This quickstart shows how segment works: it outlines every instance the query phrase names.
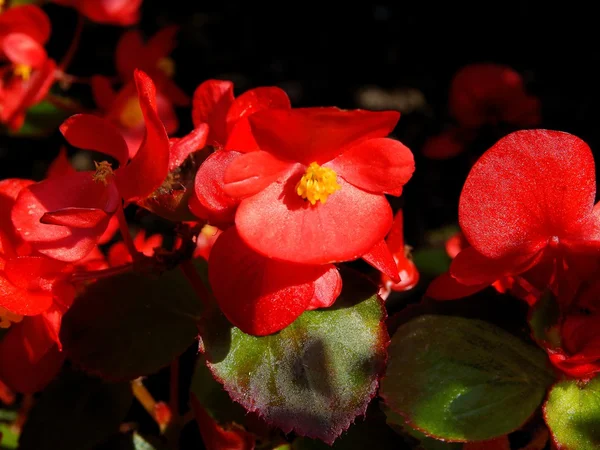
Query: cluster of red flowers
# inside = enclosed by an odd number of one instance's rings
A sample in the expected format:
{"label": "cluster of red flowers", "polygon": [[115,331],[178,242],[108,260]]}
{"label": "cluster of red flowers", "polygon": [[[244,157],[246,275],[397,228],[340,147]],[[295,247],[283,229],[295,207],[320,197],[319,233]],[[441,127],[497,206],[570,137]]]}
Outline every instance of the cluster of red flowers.
{"label": "cluster of red flowers", "polygon": [[[303,311],[331,306],[340,293],[342,280],[334,264],[361,258],[385,274],[390,283],[400,283],[402,271],[385,241],[393,221],[393,212],[384,194],[399,196],[414,170],[413,154],[401,143],[387,137],[400,118],[397,112],[346,111],[335,108],[292,108],[285,92],[275,87],[254,88],[235,98],[232,82],[212,80],[200,84],[193,96],[193,130],[183,138],[168,138],[179,126],[172,108],[191,101],[170,79],[175,66],[168,57],[174,46],[177,28],[169,27],[145,42],[137,31],[125,32],[118,45],[115,58],[121,86],[116,92],[109,78],[97,76],[90,81],[99,112],[72,116],[59,127],[69,145],[106,155],[95,161],[95,170],[75,171],[63,150],[42,182],[9,178],[0,184],[0,327],[11,329],[0,343],[0,359],[19,362],[0,366],[0,379],[19,392],[36,392],[52,378],[63,362],[59,336],[61,319],[83,286],[143,257],[152,256],[163,240],[157,235],[146,240],[143,231],[132,241],[123,210],[128,205],[148,206],[159,190],[172,191],[182,165],[199,150],[209,155],[196,172],[193,191],[179,199],[188,211],[186,220],[206,226],[196,238],[196,256],[208,257],[208,275],[214,297],[226,317],[244,332],[255,335],[271,334],[291,324]],[[9,63],[2,88],[3,122],[18,129],[29,106],[45,96],[49,87],[61,74],[42,48],[51,31],[48,19],[39,7],[15,7],[0,15],[0,40]],[[135,20],[138,2],[123,2],[111,9],[101,9],[102,2],[59,2],[77,8],[84,16],[102,23],[128,24]],[[396,254],[404,256],[400,215],[388,242]],[[110,242],[119,227],[124,239],[103,252],[99,247]]]}
{"label": "cluster of red flowers", "polygon": [[555,323],[547,323],[547,338],[537,340],[547,351],[553,364],[569,375],[581,378],[589,377],[600,371],[599,335],[596,326],[598,304],[596,274],[600,265],[600,219],[598,206],[593,204],[596,195],[595,168],[592,153],[585,142],[567,133],[543,130],[527,130],[513,133],[502,139],[486,152],[473,167],[464,185],[459,204],[459,220],[465,239],[447,274],[442,275],[429,286],[428,295],[440,300],[448,300],[467,296],[492,285],[501,292],[508,291],[527,302],[535,312],[545,294],[552,295],[558,303],[558,317]]}

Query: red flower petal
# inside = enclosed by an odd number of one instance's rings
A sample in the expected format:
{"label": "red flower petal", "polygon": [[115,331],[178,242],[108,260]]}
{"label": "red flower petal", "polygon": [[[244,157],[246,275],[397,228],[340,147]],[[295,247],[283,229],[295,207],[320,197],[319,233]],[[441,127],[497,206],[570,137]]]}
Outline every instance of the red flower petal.
{"label": "red flower petal", "polygon": [[65,147],[61,147],[58,155],[53,161],[50,165],[48,169],[46,174],[46,178],[54,178],[63,176],[75,173],[76,171],[69,161]]}
{"label": "red flower petal", "polygon": [[[0,360],[4,362],[0,367],[0,379],[14,391],[26,394],[32,394],[42,390],[58,373],[65,359],[65,354],[59,351],[56,345],[51,345],[42,352],[37,347],[44,342],[37,339],[37,328],[41,328],[43,320],[39,315],[35,317],[25,318],[21,323],[13,325],[7,334],[0,342]],[[39,357],[41,352],[43,356]]]}
{"label": "red flower petal", "polygon": [[359,188],[374,193],[385,193],[397,196],[401,195],[403,187],[411,177],[415,169],[414,158],[410,150],[400,142],[385,138],[377,138],[364,141],[352,146],[326,165],[331,168],[347,181]]}
{"label": "red flower petal", "polygon": [[120,77],[124,82],[132,79],[134,70],[139,67],[141,68],[139,63],[144,54],[144,43],[141,34],[138,30],[131,30],[124,33],[119,40],[115,52],[116,67]]}
{"label": "red flower petal", "polygon": [[93,98],[96,105],[103,111],[108,111],[111,107],[116,98],[116,94],[110,81],[107,77],[98,75],[96,75],[91,77],[91,85]]}
{"label": "red flower petal", "polygon": [[470,285],[466,285],[459,282],[448,273],[446,273],[439,276],[430,283],[425,295],[434,299],[442,301],[447,300],[453,300],[470,296],[484,289],[490,285],[489,283],[485,283]]}
{"label": "red flower petal", "polygon": [[97,151],[115,158],[119,163],[121,168],[127,163],[129,154],[127,146],[121,134],[116,127],[106,120],[97,116],[86,114],[77,114],[67,119],[60,127],[60,131],[71,145],[83,149]]}
{"label": "red flower petal", "polygon": [[474,247],[468,247],[459,253],[453,260],[450,267],[450,274],[461,283],[466,285],[491,284],[505,276],[509,276],[521,274],[530,268],[538,262],[542,256],[542,252],[532,255],[508,255],[501,258],[488,258],[481,254]]}
{"label": "red flower petal", "polygon": [[28,35],[40,44],[44,45],[50,36],[51,30],[51,24],[49,19],[45,12],[40,7],[33,5],[24,5],[22,6],[15,6],[3,11],[0,17],[0,36],[14,32],[21,32]]}
{"label": "red flower petal", "polygon": [[333,305],[341,293],[342,285],[342,279],[337,267],[331,265],[329,269],[320,277],[314,282],[314,294],[306,310],[312,310],[322,308],[327,308]]}
{"label": "red flower petal", "polygon": [[96,227],[102,222],[109,218],[109,214],[100,209],[92,208],[63,208],[63,209],[51,212],[45,213],[40,220],[40,223],[44,224],[65,226],[70,228],[83,229],[91,229]]}
{"label": "red flower petal", "polygon": [[466,143],[457,129],[451,129],[438,135],[429,137],[425,143],[421,151],[424,156],[431,159],[442,160],[452,158],[462,153],[465,149]]}
{"label": "red flower petal", "polygon": [[11,217],[14,225],[22,238],[42,254],[64,261],[75,261],[84,257],[92,251],[98,239],[103,233],[108,224],[108,217],[96,227],[91,229],[79,228],[70,228],[63,226],[41,224],[40,220],[46,213],[64,209],[64,207],[101,209],[108,213],[115,212],[121,198],[113,183],[107,185],[93,181],[91,172],[79,172],[65,177],[48,179],[44,181],[30,186],[22,190],[12,211]]}
{"label": "red flower petal", "polygon": [[169,142],[168,137],[157,111],[155,86],[150,78],[143,72],[137,70],[134,74],[141,109],[143,114],[146,127],[144,140],[139,150],[129,164],[118,171],[116,178],[120,193],[126,202],[131,202],[144,198],[151,193],[163,183],[168,173],[169,153]]}
{"label": "red flower petal", "polygon": [[190,154],[205,147],[207,138],[208,138],[209,128],[207,124],[202,124],[194,129],[187,135],[173,143],[170,148],[169,161],[169,171],[172,171],[179,167]]}
{"label": "red flower petal", "polygon": [[579,232],[581,221],[591,213],[596,192],[594,162],[592,154],[587,144],[578,138],[566,133],[544,130],[529,130],[513,133],[502,139],[483,155],[473,167],[464,185],[459,204],[459,221],[467,240],[482,254],[489,257],[498,257],[515,252],[532,254],[544,247],[551,237],[568,237]]}
{"label": "red flower petal", "polygon": [[44,291],[48,293],[52,293],[52,286],[55,280],[61,275],[61,271],[65,268],[66,263],[42,256],[23,256],[20,257],[8,259],[5,266],[6,278],[15,286],[21,289],[31,291]]}
{"label": "red flower petal", "polygon": [[325,204],[319,203],[313,206],[295,193],[295,187],[302,174],[297,173],[285,182],[275,182],[256,195],[241,201],[236,214],[236,225],[243,240],[256,251],[272,258],[306,264],[323,264],[357,259],[372,249],[374,245],[384,238],[392,223],[392,211],[384,196],[372,194],[358,189],[339,178],[341,189],[330,196]]}
{"label": "red flower petal", "polygon": [[43,292],[32,292],[19,288],[6,279],[6,274],[0,272],[0,307],[19,315],[37,315],[48,309],[52,305],[53,299],[51,294]]}
{"label": "red flower petal", "polygon": [[399,209],[394,217],[392,226],[387,236],[386,241],[388,247],[392,254],[396,254],[399,253],[404,254],[405,250],[404,236],[403,229],[403,210]]}
{"label": "red flower petal", "polygon": [[322,164],[333,159],[342,153],[343,148],[369,138],[382,137],[390,133],[395,126],[399,118],[399,113],[394,111],[376,112],[359,110],[345,111],[335,108],[300,108],[291,110],[275,109],[264,110],[252,115],[249,119],[255,139],[261,149],[269,152],[281,159],[300,162],[307,165],[313,162]]}
{"label": "red flower petal", "polygon": [[214,80],[207,80],[198,86],[193,96],[193,101],[192,117],[195,128],[204,123],[208,123],[210,130],[208,141],[210,145],[216,143],[224,145],[227,139],[226,117],[229,109],[234,101],[233,88],[233,83],[228,81]]}
{"label": "red flower petal", "polygon": [[167,57],[175,48],[177,44],[176,40],[176,36],[180,28],[177,24],[176,25],[168,26],[161,29],[155,34],[149,38],[144,47],[144,52],[145,62],[151,67],[155,67],[157,62],[162,58]]}
{"label": "red flower petal", "polygon": [[370,251],[362,256],[365,261],[382,273],[388,276],[393,282],[397,283],[401,282],[396,262],[385,241],[382,240],[375,245]]}
{"label": "red flower petal", "polygon": [[35,68],[40,67],[48,57],[42,45],[28,34],[20,33],[12,33],[1,40],[4,53],[13,64],[21,64]]}
{"label": "red flower petal", "polygon": [[[217,151],[209,156],[200,167],[195,178],[195,198],[198,202],[202,210],[198,208],[192,209],[193,213],[199,217],[207,219],[212,223],[233,223],[234,219],[235,211],[239,203],[238,199],[233,198],[225,193],[223,180],[225,171],[232,161],[233,161],[242,154],[231,151]],[[193,202],[189,206],[193,208]]]}
{"label": "red flower petal", "polygon": [[282,161],[267,152],[261,151],[257,151],[244,154],[234,153],[241,155],[236,158],[228,165],[223,177],[223,183],[224,192],[231,197],[238,198],[248,197],[256,194],[281,177],[287,171],[293,170],[295,165],[287,161]]}
{"label": "red flower petal", "polygon": [[328,266],[309,266],[277,261],[264,257],[250,249],[240,238],[235,228],[232,227],[219,236],[210,254],[208,275],[212,290],[222,311],[232,323],[246,333],[254,335],[267,335],[278,331],[289,325],[306,309],[314,295],[314,282],[327,270]]}
{"label": "red flower petal", "polygon": [[268,109],[291,109],[291,104],[286,92],[277,87],[260,87],[247,91],[235,99],[228,111],[226,116],[227,132],[230,133],[233,127],[240,119],[248,117],[256,112]]}

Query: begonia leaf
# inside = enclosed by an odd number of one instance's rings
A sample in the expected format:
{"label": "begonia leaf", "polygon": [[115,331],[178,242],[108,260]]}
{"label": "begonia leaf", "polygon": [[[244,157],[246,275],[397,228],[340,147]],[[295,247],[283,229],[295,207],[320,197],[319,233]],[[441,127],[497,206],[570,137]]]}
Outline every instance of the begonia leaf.
{"label": "begonia leaf", "polygon": [[189,283],[179,271],[169,271],[160,276],[153,276],[130,273],[100,280],[88,287],[86,291],[76,299],[72,308],[65,314],[60,336],[65,350],[74,363],[87,371],[109,379],[130,379],[155,372],[167,365],[193,342],[197,335],[196,323],[200,315],[200,303]]}
{"label": "begonia leaf", "polygon": [[10,424],[6,423],[0,423],[0,450],[17,449],[18,447],[19,433],[17,429]]}
{"label": "begonia leaf", "polygon": [[[26,115],[25,122],[18,131],[9,133],[12,135],[23,137],[39,138],[48,136],[55,132],[59,126],[71,113],[67,110],[63,109],[48,101],[45,100],[29,108]],[[63,99],[63,101],[68,102],[68,99]]]}
{"label": "begonia leaf", "polygon": [[412,320],[401,326],[394,335],[389,351],[390,356],[386,375],[382,381],[380,394],[392,410],[402,415],[409,425],[439,439],[462,442],[492,439],[518,429],[532,414],[542,402],[546,389],[553,380],[552,372],[548,369],[545,353],[492,324],[478,320],[446,316],[425,315]]}
{"label": "begonia leaf", "polygon": [[30,411],[19,441],[19,448],[23,450],[57,449],[66,450],[86,450],[92,448],[117,432],[132,403],[132,393],[129,383],[106,383],[99,379],[85,376],[80,373],[66,372],[48,387]]}
{"label": "begonia leaf", "polygon": [[547,401],[544,407],[544,414],[547,424],[550,429],[556,448],[560,450],[592,450],[600,447],[600,431],[598,427],[600,420],[600,378],[596,377],[587,383],[576,380],[564,380],[554,385],[550,391]]}
{"label": "begonia leaf", "polygon": [[292,324],[278,333],[262,337],[247,335],[223,322],[211,318],[202,337],[209,365],[215,377],[222,383],[232,398],[250,411],[254,411],[267,422],[287,432],[295,431],[299,435],[320,439],[330,444],[353,423],[356,417],[365,413],[367,406],[377,390],[378,381],[385,364],[388,335],[383,322],[385,315],[380,299],[375,295],[376,288],[363,278],[353,274],[344,278],[344,288],[334,307],[324,310],[307,311]]}

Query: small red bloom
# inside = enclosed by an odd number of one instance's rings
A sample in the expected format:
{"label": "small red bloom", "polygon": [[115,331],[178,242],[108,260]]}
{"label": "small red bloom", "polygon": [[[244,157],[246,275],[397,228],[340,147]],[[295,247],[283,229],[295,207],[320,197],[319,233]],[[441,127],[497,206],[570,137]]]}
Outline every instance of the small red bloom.
{"label": "small red bloom", "polygon": [[146,124],[146,135],[142,145],[129,162],[129,151],[123,138],[116,128],[105,120],[95,116],[82,114],[71,117],[61,127],[64,136],[74,146],[97,151],[113,157],[119,164],[119,168],[113,171],[110,164],[104,161],[97,165],[96,172],[80,172],[46,180],[31,186],[22,191],[12,212],[12,220],[21,237],[42,254],[64,261],[79,261],[92,251],[107,228],[112,216],[123,201],[133,202],[143,199],[163,183],[168,173],[169,155],[169,144],[168,137],[157,113],[155,90],[151,79],[142,72],[136,72],[136,82],[140,104]]}
{"label": "small red bloom", "polygon": [[140,31],[132,30],[124,33],[117,46],[116,53],[116,67],[121,79],[125,83],[133,81],[133,74],[136,69],[144,71],[154,80],[158,91],[172,103],[178,106],[187,106],[190,101],[189,97],[173,82],[172,78],[175,73],[175,63],[169,56],[176,46],[176,37],[178,30],[178,26],[171,26],[162,29],[144,43]]}
{"label": "small red bloom", "polygon": [[387,245],[392,253],[395,262],[398,275],[395,280],[391,278],[386,274],[382,272],[381,279],[382,287],[380,291],[380,296],[384,299],[388,297],[391,291],[402,292],[413,289],[417,284],[420,277],[419,272],[410,255],[410,247],[407,247],[404,242],[403,221],[403,211],[399,210],[395,215],[393,224],[386,240]]}
{"label": "small red bloom", "polygon": [[38,6],[28,5],[10,9],[0,14],[0,62],[8,61],[8,65],[0,69],[0,123],[5,123],[11,130],[17,130],[23,125],[26,109],[40,102],[46,95],[55,79],[56,63],[48,58],[44,46],[50,36],[50,22],[47,16]]}
{"label": "small red bloom", "polygon": [[[100,110],[102,117],[108,120],[117,127],[120,133],[127,144],[129,151],[129,158],[133,158],[140,147],[146,134],[146,122],[141,108],[135,83],[130,81],[117,92],[115,92],[108,78],[101,76],[94,76],[91,81],[92,91],[96,104]],[[160,119],[168,135],[174,133],[179,129],[179,123],[171,101],[164,95],[159,90],[156,95],[156,108]]]}
{"label": "small red bloom", "polygon": [[[146,238],[145,230],[140,230],[133,240],[135,247],[138,251],[148,257],[152,257],[154,255],[156,248],[161,248],[163,241],[163,236],[159,234],[152,235]],[[119,241],[111,246],[108,252],[107,256],[110,266],[120,266],[133,261],[132,257],[123,241]]]}
{"label": "small red bloom", "polygon": [[461,126],[468,128],[478,128],[486,124],[494,125],[501,122],[522,127],[537,126],[540,122],[540,104],[538,99],[525,93],[522,77],[512,69],[506,66],[491,64],[474,64],[465,67],[456,74],[451,85],[449,97],[449,106],[451,113]]}
{"label": "small red bloom", "polygon": [[353,260],[367,253],[385,237],[392,224],[392,211],[383,193],[399,195],[414,170],[414,160],[411,152],[400,142],[383,137],[393,129],[398,119],[397,112],[344,111],[334,108],[308,108],[292,110],[269,109],[258,112],[249,117],[252,134],[260,150],[256,152],[252,140],[247,149],[242,146],[236,149],[247,153],[236,158],[226,169],[224,179],[224,190],[230,196],[241,200],[234,219],[241,238],[256,251],[268,257],[297,263],[316,264]]}
{"label": "small red bloom", "polygon": [[98,23],[125,26],[133,25],[139,21],[140,16],[139,11],[142,1],[143,0],[51,0],[56,3],[65,6],[75,8],[77,11],[90,20]]}

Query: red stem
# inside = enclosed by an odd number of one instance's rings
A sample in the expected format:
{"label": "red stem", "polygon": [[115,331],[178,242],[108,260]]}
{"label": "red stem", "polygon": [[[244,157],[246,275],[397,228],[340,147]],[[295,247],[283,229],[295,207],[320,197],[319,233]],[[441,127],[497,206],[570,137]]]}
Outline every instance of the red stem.
{"label": "red stem", "polygon": [[141,256],[137,250],[133,241],[131,235],[129,231],[129,227],[125,217],[124,212],[122,205],[119,206],[116,213],[119,225],[119,229],[124,242],[130,255],[134,261],[138,261]]}
{"label": "red stem", "polygon": [[203,281],[199,275],[196,269],[190,260],[182,262],[179,266],[183,273],[190,283],[196,294],[202,303],[205,308],[210,308],[216,303],[212,295],[207,289]]}
{"label": "red stem", "polygon": [[71,62],[78,48],[84,24],[84,19],[82,15],[78,14],[76,26],[73,38],[67,52],[59,65],[58,69],[64,72]]}

